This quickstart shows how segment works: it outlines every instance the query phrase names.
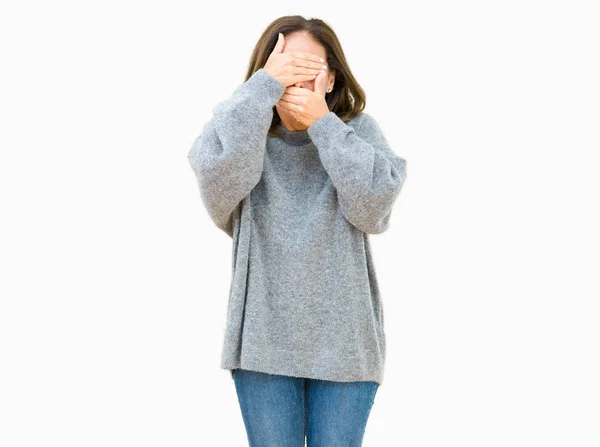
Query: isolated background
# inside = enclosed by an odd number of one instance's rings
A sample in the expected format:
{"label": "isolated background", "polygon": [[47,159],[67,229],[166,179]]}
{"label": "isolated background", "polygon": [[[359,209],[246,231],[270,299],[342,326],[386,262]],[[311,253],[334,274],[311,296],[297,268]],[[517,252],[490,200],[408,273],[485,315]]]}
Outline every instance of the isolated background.
{"label": "isolated background", "polygon": [[0,446],[243,446],[246,437],[231,376],[219,368],[231,266],[231,240],[209,221],[186,154],[218,102],[229,97],[244,78],[252,49],[263,29],[280,15],[297,14],[325,19],[337,32],[356,77],[367,93],[367,111],[379,122],[394,151],[407,159],[408,176],[386,233],[371,237],[385,311],[388,352],[384,382],[376,397],[365,436],[364,446],[579,446],[600,446],[599,212],[600,111],[599,16],[593,1],[319,2],[148,2],[124,0],[97,2],[4,2],[0,11],[1,80],[0,119],[1,262],[0,307]]}

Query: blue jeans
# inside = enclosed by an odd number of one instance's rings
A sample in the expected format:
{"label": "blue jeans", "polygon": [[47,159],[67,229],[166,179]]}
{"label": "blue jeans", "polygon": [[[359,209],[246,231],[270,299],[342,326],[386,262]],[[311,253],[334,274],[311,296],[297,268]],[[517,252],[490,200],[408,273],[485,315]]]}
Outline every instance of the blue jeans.
{"label": "blue jeans", "polygon": [[350,447],[361,446],[368,417],[378,389],[378,383],[370,381],[350,382],[339,382],[262,373],[238,368],[234,372],[233,378],[250,447],[305,447],[305,438],[308,447]]}

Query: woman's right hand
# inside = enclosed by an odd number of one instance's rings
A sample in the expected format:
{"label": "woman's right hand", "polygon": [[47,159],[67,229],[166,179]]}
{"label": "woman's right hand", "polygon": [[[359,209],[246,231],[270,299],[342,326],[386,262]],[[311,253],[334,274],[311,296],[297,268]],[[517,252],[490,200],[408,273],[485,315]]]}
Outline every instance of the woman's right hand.
{"label": "woman's right hand", "polygon": [[321,57],[311,53],[305,52],[291,51],[282,53],[285,42],[284,35],[279,32],[279,37],[276,45],[265,64],[263,70],[287,87],[299,81],[309,81],[315,79],[318,73],[326,70],[326,65]]}

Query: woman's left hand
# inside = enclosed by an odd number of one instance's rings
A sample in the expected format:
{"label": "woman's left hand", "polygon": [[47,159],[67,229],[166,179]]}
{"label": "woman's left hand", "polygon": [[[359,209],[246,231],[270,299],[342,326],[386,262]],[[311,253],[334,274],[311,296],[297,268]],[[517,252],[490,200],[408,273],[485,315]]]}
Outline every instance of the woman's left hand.
{"label": "woman's left hand", "polygon": [[288,86],[278,102],[287,112],[299,122],[308,127],[328,113],[329,109],[325,99],[325,93],[327,86],[327,74],[322,71],[317,76],[314,81],[314,92],[307,88],[302,88],[294,86]]}

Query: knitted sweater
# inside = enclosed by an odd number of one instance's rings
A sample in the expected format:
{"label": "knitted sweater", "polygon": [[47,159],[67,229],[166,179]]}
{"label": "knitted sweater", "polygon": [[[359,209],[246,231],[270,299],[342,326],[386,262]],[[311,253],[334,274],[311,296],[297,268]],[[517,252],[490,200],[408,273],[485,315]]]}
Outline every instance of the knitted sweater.
{"label": "knitted sweater", "polygon": [[279,123],[280,138],[266,135],[273,118],[273,108],[287,87],[260,68],[247,81],[236,88],[232,97],[217,104],[210,119],[192,145],[188,158],[197,179],[203,204],[215,225],[232,238],[232,274],[220,368],[232,370],[239,368],[267,373],[343,382],[368,380],[382,384],[386,351],[383,310],[368,235],[381,233],[388,229],[392,208],[406,177],[406,161],[391,150],[375,120],[364,111],[346,123],[331,111],[303,131],[289,131]]}

